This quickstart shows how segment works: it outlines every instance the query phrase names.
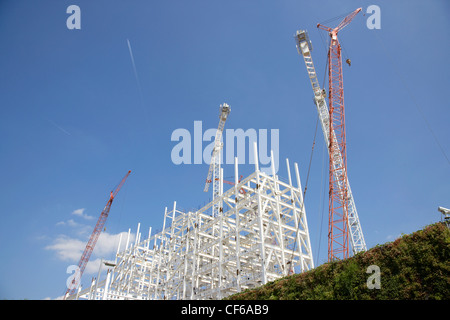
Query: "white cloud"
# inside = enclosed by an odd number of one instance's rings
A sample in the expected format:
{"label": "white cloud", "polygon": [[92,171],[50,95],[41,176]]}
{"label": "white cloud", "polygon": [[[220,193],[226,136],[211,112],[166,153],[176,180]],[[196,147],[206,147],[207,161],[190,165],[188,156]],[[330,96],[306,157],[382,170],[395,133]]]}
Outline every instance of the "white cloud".
{"label": "white cloud", "polygon": [[85,274],[94,274],[98,273],[99,267],[101,262],[101,258],[94,259],[96,260],[90,259],[90,260],[86,266],[84,273]]}
{"label": "white cloud", "polygon": [[86,208],[79,208],[81,209],[77,209],[72,212],[72,214],[83,218],[89,220],[94,219],[94,217],[92,216],[90,216],[84,213],[85,209]]}
{"label": "white cloud", "polygon": [[[111,259],[115,256],[119,242],[120,235],[122,234],[122,239],[120,251],[124,250],[127,236],[127,232],[123,232],[116,234],[110,234],[106,232],[101,232],[89,261],[83,274],[95,274],[98,270],[101,258],[106,259]],[[84,250],[88,240],[84,241],[76,238],[72,238],[66,235],[60,235],[50,244],[44,248],[55,252],[58,259],[64,261],[75,264],[78,263]],[[134,241],[135,237],[135,234],[130,234],[130,242]]]}
{"label": "white cloud", "polygon": [[391,241],[395,240],[399,238],[401,238],[401,234],[395,235],[389,234],[391,235],[386,236],[386,241]]}
{"label": "white cloud", "polygon": [[[85,236],[89,234],[92,230],[93,226],[92,226],[77,222],[73,219],[70,219],[66,221],[60,221],[56,223],[56,226],[69,227],[74,228],[78,235],[81,236]],[[85,212],[85,208],[80,208],[82,209],[77,209],[72,212],[71,214],[84,219],[88,220],[92,220],[94,218],[84,213]]]}
{"label": "white cloud", "polygon": [[[99,237],[98,241],[94,250],[94,252],[97,256],[104,257],[111,253],[116,253],[117,247],[119,243],[120,234],[122,234],[121,249],[122,251],[125,247],[126,242],[127,232],[123,232],[118,234],[113,235],[106,232],[102,232]],[[134,241],[135,235],[130,233],[130,241]]]}
{"label": "white cloud", "polygon": [[53,242],[52,244],[45,247],[45,249],[54,251],[59,259],[63,261],[74,262],[78,261],[80,258],[86,244],[86,243],[78,239],[74,239],[69,237],[65,235],[59,235]]}
{"label": "white cloud", "polygon": [[83,225],[76,222],[72,219],[67,220],[69,221],[61,221],[55,224],[58,226],[65,226],[76,227],[81,226]]}
{"label": "white cloud", "polygon": [[92,225],[88,225],[80,223],[77,222],[72,219],[70,219],[66,221],[61,221],[56,223],[56,226],[68,227],[73,228],[69,231],[71,232],[79,237],[80,237],[84,238],[89,236],[92,232],[94,228],[94,226]]}

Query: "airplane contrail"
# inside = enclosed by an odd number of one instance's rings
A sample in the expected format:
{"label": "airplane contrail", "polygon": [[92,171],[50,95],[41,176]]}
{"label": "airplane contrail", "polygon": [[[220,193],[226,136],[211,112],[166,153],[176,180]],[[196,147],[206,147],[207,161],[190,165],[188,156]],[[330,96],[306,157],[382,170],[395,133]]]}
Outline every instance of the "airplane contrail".
{"label": "airplane contrail", "polygon": [[138,76],[134,59],[134,57],[131,46],[129,39],[127,39],[127,42],[129,50],[131,60],[135,77],[137,82],[139,91],[141,96],[141,100],[143,100],[142,93],[142,91],[140,81]]}
{"label": "airplane contrail", "polygon": [[54,122],[48,118],[46,118],[47,120],[57,128],[63,132],[68,135],[72,135],[70,133],[61,127],[59,126]]}
{"label": "airplane contrail", "polygon": [[146,108],[145,108],[142,90],[138,74],[136,68],[134,57],[129,39],[127,39],[127,42],[130,56],[132,64],[135,77],[137,84],[141,102],[141,105],[143,109],[144,115],[145,113],[145,118],[148,124],[149,121]]}
{"label": "airplane contrail", "polygon": [[132,51],[131,45],[129,39],[127,39],[127,42],[128,46],[131,59],[133,68],[136,78],[138,78],[137,75],[137,74],[134,58]]}

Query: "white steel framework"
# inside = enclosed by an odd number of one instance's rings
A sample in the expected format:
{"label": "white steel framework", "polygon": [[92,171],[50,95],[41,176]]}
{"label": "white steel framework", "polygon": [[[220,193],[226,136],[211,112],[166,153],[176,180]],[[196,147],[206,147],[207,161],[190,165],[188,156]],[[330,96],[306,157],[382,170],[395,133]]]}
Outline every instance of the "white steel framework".
{"label": "white steel framework", "polygon": [[[272,176],[259,171],[255,142],[255,171],[242,181],[238,181],[238,161],[235,157],[235,184],[213,201],[197,211],[184,212],[178,209],[175,201],[172,209],[165,209],[162,231],[154,235],[150,231],[147,239],[142,241],[138,226],[135,244],[130,246],[128,237],[125,250],[117,253],[115,262],[111,263],[105,280],[96,283],[94,278],[91,286],[67,298],[70,299],[220,299],[248,288],[256,287],[292,273],[300,273],[314,268],[312,253],[300,178],[297,163],[294,170],[297,186],[293,184],[288,160],[286,159],[288,178],[286,182],[278,179],[274,169],[272,156]],[[214,217],[210,212],[215,203],[221,203],[218,216]]]}

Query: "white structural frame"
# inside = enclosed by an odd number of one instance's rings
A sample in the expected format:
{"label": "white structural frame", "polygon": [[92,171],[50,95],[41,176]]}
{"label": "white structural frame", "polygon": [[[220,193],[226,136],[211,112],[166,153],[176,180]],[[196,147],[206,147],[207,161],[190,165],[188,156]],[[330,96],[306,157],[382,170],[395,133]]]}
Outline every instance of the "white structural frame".
{"label": "white structural frame", "polygon": [[[308,74],[314,94],[314,102],[316,106],[321,124],[326,145],[328,146],[329,142],[329,110],[326,101],[326,93],[324,89],[321,90],[317,77],[311,54],[312,46],[307,33],[305,30],[298,30],[295,36],[298,53],[303,56]],[[348,210],[348,227],[351,235],[350,238],[353,254],[367,250],[353,195],[350,186],[347,173],[346,186],[347,184]],[[338,177],[343,174],[342,170],[345,170],[343,164],[343,158],[339,148],[335,148],[335,153],[333,154],[336,179],[340,190],[344,189],[341,181],[344,181]],[[335,145],[338,145],[334,130],[331,133]]]}
{"label": "white structural frame", "polygon": [[[93,279],[91,286],[66,299],[137,299],[141,300],[158,299],[194,300],[199,299],[220,299],[248,288],[256,287],[293,273],[300,273],[314,268],[313,259],[298,166],[294,166],[297,185],[293,185],[288,159],[286,159],[288,178],[287,183],[279,179],[275,172],[272,151],[272,176],[262,172],[259,169],[255,142],[255,171],[242,181],[238,181],[238,161],[235,157],[235,184],[213,201],[197,211],[184,212],[178,209],[175,201],[171,209],[165,209],[162,231],[152,236],[150,227],[148,238],[142,241],[139,224],[134,245],[129,245],[130,230],[128,234],[125,250],[117,252],[115,262],[110,263],[106,278],[98,283]],[[211,214],[211,208],[220,202],[219,216],[215,217]]]}

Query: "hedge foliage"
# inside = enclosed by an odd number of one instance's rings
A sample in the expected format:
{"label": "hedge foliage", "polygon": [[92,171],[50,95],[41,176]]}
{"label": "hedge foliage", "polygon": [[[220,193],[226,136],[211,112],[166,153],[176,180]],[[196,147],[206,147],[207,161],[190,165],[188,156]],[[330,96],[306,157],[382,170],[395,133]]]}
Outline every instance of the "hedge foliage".
{"label": "hedge foliage", "polygon": [[[348,259],[327,263],[305,273],[288,276],[254,289],[250,289],[228,297],[229,300],[291,300],[295,299],[308,300],[369,300],[444,299],[450,299],[450,231],[444,223],[436,223],[409,235],[405,235],[392,242],[377,246],[365,252],[360,253]],[[380,269],[380,289],[368,289],[367,282],[372,273],[366,272],[369,265],[377,265]]]}

